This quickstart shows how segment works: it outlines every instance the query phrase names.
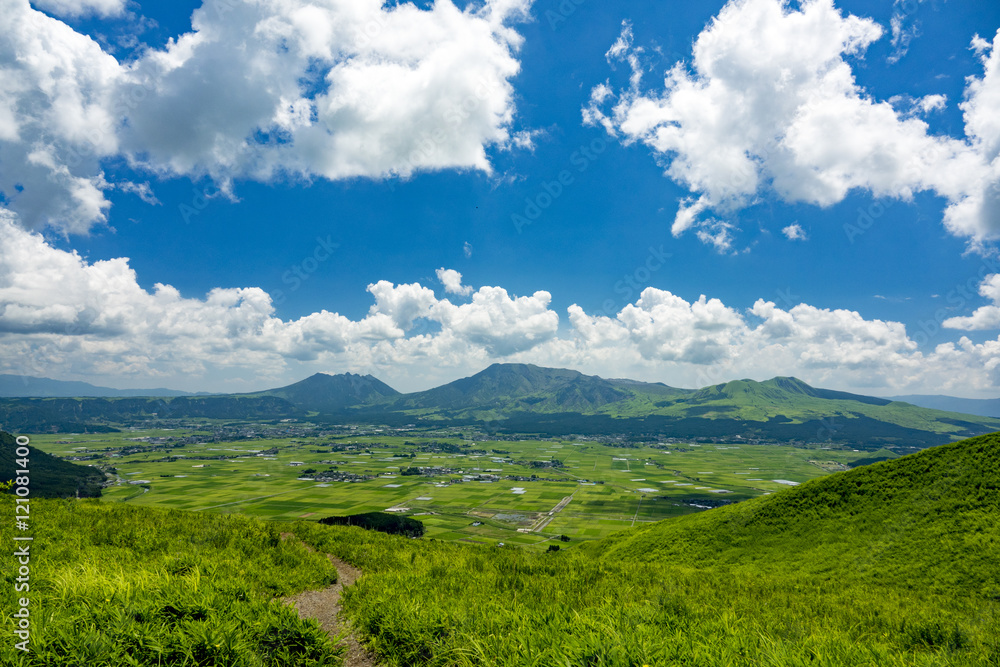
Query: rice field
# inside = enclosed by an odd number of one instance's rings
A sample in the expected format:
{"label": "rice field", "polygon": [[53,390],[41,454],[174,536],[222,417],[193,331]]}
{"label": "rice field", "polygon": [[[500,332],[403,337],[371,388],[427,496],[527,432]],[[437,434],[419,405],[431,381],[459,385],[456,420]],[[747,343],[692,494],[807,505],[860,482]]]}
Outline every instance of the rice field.
{"label": "rice field", "polygon": [[[206,429],[138,430],[118,434],[33,436],[31,444],[58,456],[98,456],[82,463],[114,467],[116,484],[105,491],[103,502],[122,502],[202,512],[247,514],[278,521],[315,520],[329,515],[394,510],[419,519],[426,525],[426,538],[462,542],[547,547],[547,541],[565,535],[574,543],[602,538],[615,531],[777,491],[822,475],[861,455],[851,450],[821,450],[772,445],[673,443],[624,448],[596,440],[469,441],[461,438],[376,436],[343,437],[317,436],[273,437],[177,445],[178,440],[211,433]],[[402,475],[407,468],[433,470],[434,474]],[[126,448],[149,447],[158,443],[161,449],[131,453]],[[335,473],[333,479],[316,478],[322,472]],[[562,467],[547,467],[556,460]]]}

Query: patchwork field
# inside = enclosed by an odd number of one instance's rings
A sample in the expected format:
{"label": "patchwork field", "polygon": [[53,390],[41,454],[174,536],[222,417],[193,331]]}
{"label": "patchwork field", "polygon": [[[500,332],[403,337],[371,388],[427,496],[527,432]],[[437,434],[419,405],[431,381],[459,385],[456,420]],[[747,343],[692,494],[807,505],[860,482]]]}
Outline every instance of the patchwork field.
{"label": "patchwork field", "polygon": [[427,538],[488,544],[500,543],[547,548],[554,541],[564,547],[605,536],[620,529],[773,492],[826,474],[865,454],[848,449],[803,449],[789,446],[697,443],[655,443],[626,447],[596,440],[467,440],[461,437],[430,437],[366,435],[281,435],[283,428],[254,427],[265,437],[204,442],[218,437],[207,424],[200,428],[165,430],[136,430],[121,434],[32,436],[32,444],[54,455],[83,458],[82,463],[114,468],[116,484],[105,491],[104,502],[122,502],[218,513],[242,513],[283,521],[374,511],[398,511],[423,521]]}

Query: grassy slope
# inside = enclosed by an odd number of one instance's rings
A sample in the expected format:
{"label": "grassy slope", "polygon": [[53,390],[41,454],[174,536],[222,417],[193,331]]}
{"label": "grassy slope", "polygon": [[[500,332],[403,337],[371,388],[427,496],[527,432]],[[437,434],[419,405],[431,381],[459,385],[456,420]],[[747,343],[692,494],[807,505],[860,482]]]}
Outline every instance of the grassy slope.
{"label": "grassy slope", "polygon": [[[164,665],[214,665],[234,667],[294,667],[341,664],[335,650],[315,622],[301,622],[293,611],[276,601],[275,597],[334,582],[337,573],[323,555],[308,552],[300,543],[280,540],[276,527],[255,519],[76,501],[31,500],[31,530],[30,591],[14,593],[14,567],[5,568],[0,619],[9,636],[0,645],[0,664],[21,667],[114,667]],[[16,651],[10,630],[16,599],[27,595],[32,623],[30,653]],[[14,500],[8,496],[0,499],[4,520],[0,525],[0,537],[5,545],[13,545],[11,528]]]}
{"label": "grassy slope", "polygon": [[348,611],[376,649],[390,665],[771,665],[995,665],[1000,663],[1000,587],[998,583],[998,493],[1000,436],[987,436],[825,478],[768,497],[635,530],[567,552],[544,554],[415,542],[300,524],[295,528],[303,538],[365,568],[370,574],[345,596]]}
{"label": "grassy slope", "polygon": [[[345,593],[344,608],[387,665],[502,666],[598,665],[610,667],[759,665],[768,667],[866,665],[894,667],[932,665],[988,667],[1000,663],[1000,590],[997,586],[999,436],[987,436],[831,476],[760,499],[627,532],[591,547],[546,554],[403,538],[303,522],[291,526],[304,541],[362,567],[367,574]],[[36,654],[11,658],[11,641],[0,647],[3,665],[309,665],[331,660],[329,644],[271,599],[331,579],[330,563],[293,542],[279,540],[275,528],[258,520],[73,501],[33,501],[32,598]],[[8,573],[3,594],[3,623],[11,623],[13,577]],[[0,522],[0,539],[11,544],[10,521]],[[0,504],[12,516],[12,498]]]}
{"label": "grassy slope", "polygon": [[606,560],[662,561],[693,566],[706,563],[775,572],[792,570],[806,574],[920,589],[939,593],[986,594],[1000,582],[1000,433],[929,449],[912,455],[820,478],[780,493],[622,533],[587,547]]}

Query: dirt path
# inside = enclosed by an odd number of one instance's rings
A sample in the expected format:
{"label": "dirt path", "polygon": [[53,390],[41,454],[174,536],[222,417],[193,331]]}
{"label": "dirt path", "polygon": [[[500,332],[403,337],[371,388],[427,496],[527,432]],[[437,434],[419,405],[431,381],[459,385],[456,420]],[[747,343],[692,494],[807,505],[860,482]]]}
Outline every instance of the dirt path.
{"label": "dirt path", "polygon": [[[303,592],[285,599],[286,603],[292,605],[296,610],[300,618],[312,618],[317,620],[322,628],[333,639],[344,631],[347,636],[341,643],[347,650],[344,661],[344,667],[376,667],[377,663],[372,655],[360,645],[346,620],[341,617],[340,597],[344,588],[353,585],[362,574],[362,571],[329,554],[328,557],[338,571],[338,583],[324,589]],[[284,533],[281,538],[286,539],[293,537],[290,533]]]}

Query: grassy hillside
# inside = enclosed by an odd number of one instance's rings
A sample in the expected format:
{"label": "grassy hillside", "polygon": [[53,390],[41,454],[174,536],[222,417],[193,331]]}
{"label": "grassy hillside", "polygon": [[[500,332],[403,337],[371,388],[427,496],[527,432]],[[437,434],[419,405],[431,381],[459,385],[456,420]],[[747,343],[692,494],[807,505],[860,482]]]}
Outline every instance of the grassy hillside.
{"label": "grassy hillside", "polygon": [[[309,587],[319,587],[335,581],[335,570],[326,558],[293,541],[281,541],[275,526],[253,519],[101,504],[92,501],[32,500],[31,512],[34,541],[30,550],[30,591],[14,593],[14,567],[5,568],[0,617],[9,634],[0,647],[0,664],[21,667],[113,667],[165,665],[249,667],[288,667],[341,664],[326,635],[313,622],[304,622],[275,598]],[[31,642],[28,654],[15,649],[11,631],[17,598],[25,596],[30,600]],[[13,499],[6,495],[0,502],[6,519],[0,525],[0,539],[12,546]]]}
{"label": "grassy hillside", "polygon": [[781,667],[792,665],[996,665],[1000,659],[1000,606],[997,487],[1000,438],[991,435],[832,476],[758,500],[656,524],[581,549],[545,554],[437,543],[423,544],[358,531],[299,524],[295,530],[306,540],[365,568],[370,573],[346,593],[346,609],[389,665],[762,665]]}
{"label": "grassy hillside", "polygon": [[[1000,664],[1000,548],[1000,435],[977,438],[830,476],[773,495],[625,532],[604,541],[551,553],[402,538],[358,529],[303,522],[285,525],[305,542],[363,568],[365,575],[344,593],[344,608],[364,639],[386,665],[439,667],[589,665],[606,667],[671,666],[984,666]],[[34,628],[35,654],[18,656],[4,643],[3,665],[336,665],[331,648],[316,629],[273,601],[275,597],[332,580],[330,564],[259,520],[74,501],[33,501],[32,613],[45,620]],[[11,623],[13,574],[6,575],[2,621]],[[2,522],[0,538],[11,544],[10,522]],[[12,498],[0,498],[10,515]]]}
{"label": "grassy hillside", "polygon": [[[29,486],[32,497],[75,497],[78,492],[81,497],[98,497],[101,493],[101,486],[105,480],[105,475],[100,471],[92,467],[67,462],[29,445]],[[16,470],[21,467],[17,462],[15,437],[0,430],[0,483],[14,479]]]}
{"label": "grassy hillside", "polygon": [[668,562],[691,566],[709,562],[716,566],[732,566],[779,573],[791,570],[811,575],[944,593],[961,591],[965,595],[1000,593],[1000,524],[1000,435],[994,434],[926,450],[912,455],[820,478],[783,492],[619,534],[591,547],[600,559]]}

